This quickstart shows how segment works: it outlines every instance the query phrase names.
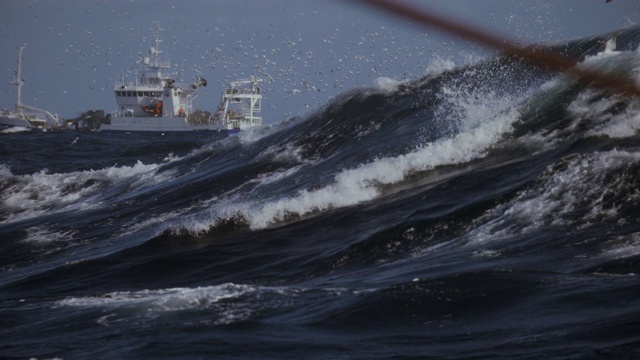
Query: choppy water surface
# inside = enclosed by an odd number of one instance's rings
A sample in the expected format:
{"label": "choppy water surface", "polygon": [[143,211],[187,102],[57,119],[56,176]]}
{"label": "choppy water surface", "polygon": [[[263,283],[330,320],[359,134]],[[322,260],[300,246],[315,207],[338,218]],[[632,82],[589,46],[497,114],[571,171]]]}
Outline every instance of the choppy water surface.
{"label": "choppy water surface", "polygon": [[[379,358],[634,358],[640,355],[640,218],[640,101],[600,90],[504,57],[478,64],[441,71],[402,84],[382,78],[376,87],[355,89],[340,95],[313,114],[222,139],[205,134],[123,135],[81,132],[0,134],[0,356],[7,358]],[[559,48],[578,57],[580,65],[637,79],[640,73],[639,30],[633,27],[619,35],[617,52],[596,55],[598,38],[584,39]]]}

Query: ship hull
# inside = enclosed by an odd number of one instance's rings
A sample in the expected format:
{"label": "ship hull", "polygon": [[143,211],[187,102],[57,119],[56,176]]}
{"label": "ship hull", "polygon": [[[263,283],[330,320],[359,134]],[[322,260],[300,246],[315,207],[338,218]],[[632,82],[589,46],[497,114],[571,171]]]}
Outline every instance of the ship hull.
{"label": "ship hull", "polygon": [[211,132],[229,134],[239,133],[241,129],[227,128],[210,124],[192,124],[187,122],[185,118],[179,117],[175,118],[157,117],[111,117],[111,124],[103,124],[100,128],[100,132],[117,132],[140,133],[159,132],[157,133],[172,132],[185,132],[196,131]]}
{"label": "ship hull", "polygon": [[26,120],[25,119],[17,118],[10,117],[0,116],[0,129],[3,129],[15,127],[20,127],[28,129],[32,128],[31,124]]}

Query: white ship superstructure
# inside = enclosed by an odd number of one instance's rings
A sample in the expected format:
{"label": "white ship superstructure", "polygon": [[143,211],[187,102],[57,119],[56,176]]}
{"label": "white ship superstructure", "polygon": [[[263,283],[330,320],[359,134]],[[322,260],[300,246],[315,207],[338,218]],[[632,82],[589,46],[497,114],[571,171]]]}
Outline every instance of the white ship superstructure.
{"label": "white ship superstructure", "polygon": [[262,118],[256,114],[261,113],[262,99],[261,89],[258,84],[260,80],[253,77],[249,79],[245,79],[232,82],[228,88],[223,93],[221,102],[214,117],[214,123],[216,127],[223,129],[229,132],[238,132],[262,124]]}

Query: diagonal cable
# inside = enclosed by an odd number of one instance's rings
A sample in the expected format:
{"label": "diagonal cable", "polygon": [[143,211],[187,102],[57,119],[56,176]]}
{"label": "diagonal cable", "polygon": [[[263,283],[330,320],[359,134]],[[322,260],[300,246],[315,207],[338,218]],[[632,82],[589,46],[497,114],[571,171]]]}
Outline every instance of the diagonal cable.
{"label": "diagonal cable", "polygon": [[522,46],[507,39],[499,36],[428,11],[424,9],[419,9],[399,1],[387,0],[358,0],[364,3],[377,7],[389,13],[395,14],[423,25],[433,27],[461,38],[499,51],[506,55],[515,56],[537,67],[554,71],[565,72],[580,81],[588,81],[593,85],[617,93],[633,96],[640,97],[640,89],[634,80],[614,74],[576,67],[575,59],[557,54],[540,47],[532,46]]}

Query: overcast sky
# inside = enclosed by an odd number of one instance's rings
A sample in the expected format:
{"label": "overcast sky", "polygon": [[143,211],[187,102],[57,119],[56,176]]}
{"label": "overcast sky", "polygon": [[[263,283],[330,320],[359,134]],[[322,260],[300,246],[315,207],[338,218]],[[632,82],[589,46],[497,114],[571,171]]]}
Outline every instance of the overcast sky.
{"label": "overcast sky", "polygon": [[[8,84],[17,66],[18,47],[27,44],[23,57],[23,103],[46,109],[67,118],[73,118],[83,111],[98,108],[110,113],[116,106],[113,90],[114,82],[129,71],[138,59],[147,55],[157,22],[163,27],[164,49],[177,81],[192,82],[198,75],[208,80],[208,87],[201,92],[199,107],[210,112],[216,108],[224,86],[230,81],[255,75],[264,79],[263,122],[272,123],[292,115],[302,115],[324,104],[327,100],[355,87],[370,86],[381,76],[403,81],[421,76],[444,63],[462,65],[492,55],[458,39],[441,35],[438,31],[413,24],[355,1],[345,0],[236,0],[232,1],[190,0],[0,0],[0,108],[13,108],[16,98],[16,87]],[[409,1],[414,4],[484,28],[524,43],[553,43],[620,29],[640,23],[640,3],[636,0],[565,0],[561,1],[507,0]]]}

